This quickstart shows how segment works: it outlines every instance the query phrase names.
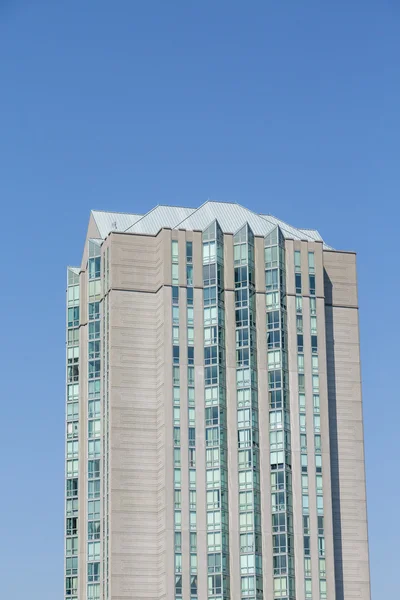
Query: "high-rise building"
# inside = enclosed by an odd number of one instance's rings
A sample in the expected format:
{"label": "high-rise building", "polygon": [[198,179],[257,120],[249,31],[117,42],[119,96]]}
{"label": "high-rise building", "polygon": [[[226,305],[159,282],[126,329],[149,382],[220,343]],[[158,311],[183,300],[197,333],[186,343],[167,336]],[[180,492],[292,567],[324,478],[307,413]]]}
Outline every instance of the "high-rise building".
{"label": "high-rise building", "polygon": [[160,205],[144,215],[92,211],[81,266],[68,268],[67,317],[66,529],[65,600],[369,600],[370,595],[355,253],[329,248],[315,230],[295,228],[269,215],[259,215],[237,204],[208,202],[196,209]]}

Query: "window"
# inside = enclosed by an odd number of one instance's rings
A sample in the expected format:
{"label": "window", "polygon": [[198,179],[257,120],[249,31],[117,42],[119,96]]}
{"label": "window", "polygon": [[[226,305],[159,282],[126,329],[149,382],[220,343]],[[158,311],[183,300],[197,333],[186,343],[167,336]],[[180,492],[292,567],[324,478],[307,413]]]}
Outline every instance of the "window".
{"label": "window", "polygon": [[99,437],[101,434],[101,421],[100,419],[96,419],[94,420],[89,420],[88,423],[88,437],[91,438]]}
{"label": "window", "polygon": [[78,456],[79,450],[79,444],[78,440],[73,440],[75,441],[68,441],[67,444],[67,457],[69,458],[73,458]]}
{"label": "window", "polygon": [[175,468],[174,471],[174,483],[176,488],[180,488],[181,486],[181,469]]}
{"label": "window", "polygon": [[296,325],[297,333],[303,333],[303,319],[302,315],[297,315],[296,318]]}
{"label": "window", "polygon": [[308,459],[307,454],[301,454],[301,467],[302,473],[307,473],[308,467]]}
{"label": "window", "polygon": [[66,577],[66,595],[69,596],[77,594],[78,590],[77,591],[78,583],[78,578],[76,577]]}
{"label": "window", "polygon": [[179,467],[181,464],[181,451],[179,447],[174,447],[174,466]]}
{"label": "window", "polygon": [[66,560],[66,575],[77,575],[78,569],[78,559],[77,555],[72,557],[67,557]]}
{"label": "window", "polygon": [[66,502],[66,515],[69,516],[73,516],[78,514],[78,499],[76,498],[74,499],[67,499]]}
{"label": "window", "polygon": [[189,325],[193,325],[194,323],[194,311],[193,307],[188,307],[187,310],[187,324]]}
{"label": "window", "polygon": [[316,432],[320,432],[320,415],[318,414],[319,415],[314,414],[314,431]]}
{"label": "window", "polygon": [[212,264],[203,265],[203,280],[204,286],[214,286],[216,283],[216,273],[217,271],[216,264],[214,263]]}
{"label": "window", "polygon": [[88,563],[88,582],[96,582],[100,580],[100,562],[95,562],[91,563]]}
{"label": "window", "polygon": [[91,479],[95,479],[100,477],[100,459],[97,459],[93,460],[89,460],[88,463],[88,478]]}
{"label": "window", "polygon": [[96,340],[98,341],[89,341],[88,350],[88,357],[89,359],[93,359],[100,358],[100,340]]}
{"label": "window", "polygon": [[96,398],[100,397],[100,380],[96,380],[98,381],[89,381],[88,384],[88,391],[89,399]]}
{"label": "window", "polygon": [[66,555],[74,555],[78,554],[78,538],[76,537],[69,537],[71,538],[66,538]]}
{"label": "window", "polygon": [[215,286],[213,287],[205,288],[203,293],[204,299],[204,306],[207,306],[216,304],[216,288]]}
{"label": "window", "polygon": [[316,469],[316,473],[322,473],[322,456],[320,455],[316,455],[315,457]]}
{"label": "window", "polygon": [[315,316],[311,316],[310,318],[311,334],[317,334],[317,317]]}
{"label": "window", "polygon": [[99,457],[101,453],[101,440],[96,439],[94,440],[89,440],[88,443],[88,457],[93,458]]}
{"label": "window", "polygon": [[301,251],[295,251],[294,254],[294,260],[295,270],[296,272],[300,272],[301,270]]}
{"label": "window", "polygon": [[266,290],[268,291],[273,290],[277,290],[279,287],[279,273],[278,269],[270,269],[272,270],[267,270],[265,273],[265,280]]}
{"label": "window", "polygon": [[302,296],[296,296],[296,313],[302,313]]}
{"label": "window", "polygon": [[182,556],[179,552],[179,554],[175,554],[175,573],[180,573],[182,570]]}
{"label": "window", "polygon": [[79,472],[79,463],[78,459],[75,459],[71,460],[67,460],[67,478],[76,477],[78,476]]}
{"label": "window", "polygon": [[315,257],[314,252],[308,252],[308,267],[309,273],[314,273],[315,271]]}
{"label": "window", "polygon": [[67,319],[68,327],[78,327],[79,325],[79,307],[71,307],[73,308],[68,308],[68,317]]}
{"label": "window", "polygon": [[192,533],[191,531],[190,536],[190,551],[196,551],[197,547],[197,533]]}
{"label": "window", "polygon": [[78,478],[75,478],[71,479],[67,479],[66,482],[66,495],[67,497],[71,497],[78,496]]}
{"label": "window", "polygon": [[300,413],[299,417],[300,425],[300,431],[302,432],[306,432],[306,417],[305,413]]}
{"label": "window", "polygon": [[98,520],[96,521],[89,521],[88,524],[88,539],[91,540],[96,540],[100,539],[100,521]]}
{"label": "window", "polygon": [[195,391],[194,387],[188,387],[187,393],[188,395],[188,404],[190,405],[194,405],[195,401]]}
{"label": "window", "polygon": [[302,284],[301,273],[295,273],[295,293],[297,294],[301,294],[302,292]]}
{"label": "window", "polygon": [[77,524],[78,520],[75,516],[74,518],[67,518],[66,521],[66,535],[68,536],[72,536],[77,534]]}
{"label": "window", "polygon": [[186,262],[188,263],[192,263],[193,259],[193,245],[191,241],[187,241],[186,244]]}
{"label": "window", "polygon": [[203,243],[203,264],[205,264],[211,262],[215,262],[216,258],[216,245],[215,241],[210,241],[212,242],[207,242]]}
{"label": "window", "polygon": [[173,344],[179,344],[179,327],[177,326],[173,326],[172,331],[172,336]]}
{"label": "window", "polygon": [[221,574],[215,574],[213,575],[209,575],[208,578],[208,592],[209,596],[221,594],[222,592],[222,578]]}
{"label": "window", "polygon": [[98,479],[94,480],[89,480],[88,483],[88,498],[90,499],[99,498],[100,496],[100,481],[101,480]]}
{"label": "window", "polygon": [[248,260],[247,244],[235,244],[234,247],[234,263],[235,265],[246,264]]}
{"label": "window", "polygon": [[186,268],[186,281],[188,286],[193,286],[193,266],[191,265],[187,265]]}
{"label": "window", "polygon": [[175,552],[180,552],[182,547],[182,536],[181,532],[175,532],[174,537]]}
{"label": "window", "polygon": [[72,286],[68,286],[68,305],[70,306],[75,304],[79,304],[80,290],[79,285],[70,285]]}
{"label": "window", "polygon": [[77,438],[79,433],[79,422],[77,421],[72,421],[67,423],[67,438]]}
{"label": "window", "polygon": [[278,267],[278,248],[277,246],[274,246],[270,247],[266,247],[264,251],[265,253],[265,266],[267,269],[275,267]]}
{"label": "window", "polygon": [[178,305],[179,301],[179,287],[173,285],[172,288],[172,304],[174,305]]}
{"label": "window", "polygon": [[171,243],[171,255],[172,261],[173,263],[177,263],[179,259],[178,248],[178,241],[176,240],[172,240]]}
{"label": "window", "polygon": [[315,282],[315,275],[310,274],[309,277],[309,281],[310,295],[316,296],[315,295],[316,291]]}
{"label": "window", "polygon": [[218,323],[217,322],[217,308],[216,306],[208,308],[204,308],[204,324],[205,326]]}
{"label": "window", "polygon": [[317,513],[319,514],[323,514],[324,509],[323,496],[321,495],[317,495]]}
{"label": "window", "polygon": [[89,322],[89,340],[95,339],[100,337],[100,321],[99,320],[95,321]]}
{"label": "window", "polygon": [[88,362],[88,375],[89,379],[99,378],[100,376],[100,360],[92,360]]}
{"label": "window", "polygon": [[67,420],[70,420],[77,419],[79,415],[79,403],[77,402],[72,402],[74,403],[69,403],[67,406]]}
{"label": "window", "polygon": [[208,566],[208,573],[222,572],[221,571],[221,554],[219,553],[217,554],[208,554],[207,560]]}
{"label": "window", "polygon": [[173,285],[177,285],[179,282],[179,265],[174,263],[172,265],[172,283]]}
{"label": "window", "polygon": [[302,352],[304,351],[304,347],[303,334],[297,334],[297,348],[298,352]]}
{"label": "window", "polygon": [[312,353],[314,353],[314,354],[318,352],[318,346],[317,335],[311,335],[311,341]]}
{"label": "window", "polygon": [[89,584],[88,587],[88,592],[87,599],[90,600],[100,600],[100,584]]}
{"label": "window", "polygon": [[194,365],[194,346],[188,346],[187,350],[188,354],[188,365]]}
{"label": "window", "polygon": [[175,364],[179,364],[179,346],[174,345],[173,348],[173,363]]}
{"label": "window", "polygon": [[176,509],[180,509],[181,507],[181,490],[179,489],[175,489],[174,492],[174,508]]}
{"label": "window", "polygon": [[92,418],[101,416],[100,415],[100,400],[90,400],[88,403],[88,418]]}
{"label": "window", "polygon": [[[187,305],[189,306],[193,306],[193,288],[187,288]],[[189,323],[189,320],[188,321]]]}
{"label": "window", "polygon": [[310,578],[306,578],[305,581],[305,598],[307,599],[311,599],[312,597],[312,581]]}
{"label": "window", "polygon": [[180,446],[180,427],[174,427],[174,445],[176,446]]}
{"label": "window", "polygon": [[88,503],[88,519],[91,520],[100,519],[100,500],[89,500]]}
{"label": "window", "polygon": [[325,577],[326,575],[326,567],[325,558],[320,558],[319,561],[319,573],[320,577]]}
{"label": "window", "polygon": [[101,295],[101,280],[96,280],[92,281],[89,281],[88,288],[88,294],[89,300],[99,300]]}
{"label": "window", "polygon": [[318,541],[318,552],[320,557],[324,557],[325,555],[325,540],[323,536],[319,536]]}
{"label": "window", "polygon": [[89,316],[89,320],[92,321],[100,318],[100,302],[92,302],[88,304]]}

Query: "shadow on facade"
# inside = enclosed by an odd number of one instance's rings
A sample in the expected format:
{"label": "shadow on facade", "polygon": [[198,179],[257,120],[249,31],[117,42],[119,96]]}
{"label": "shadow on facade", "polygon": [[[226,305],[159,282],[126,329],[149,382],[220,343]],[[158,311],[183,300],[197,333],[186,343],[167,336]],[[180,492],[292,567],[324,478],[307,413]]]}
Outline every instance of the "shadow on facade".
{"label": "shadow on facade", "polygon": [[332,501],[333,523],[333,538],[335,565],[335,576],[336,600],[344,600],[343,567],[343,555],[341,525],[341,515],[339,465],[339,459],[337,419],[336,376],[334,349],[333,310],[332,304],[333,298],[333,285],[326,271],[324,269],[325,311],[326,335],[327,369],[328,387],[329,424],[330,440],[330,456]]}

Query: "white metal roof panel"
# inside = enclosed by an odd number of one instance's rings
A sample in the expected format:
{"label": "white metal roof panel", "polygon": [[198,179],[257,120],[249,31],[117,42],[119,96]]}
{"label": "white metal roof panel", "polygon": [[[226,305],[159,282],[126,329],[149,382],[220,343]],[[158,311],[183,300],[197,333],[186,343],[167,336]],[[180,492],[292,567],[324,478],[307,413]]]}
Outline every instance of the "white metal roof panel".
{"label": "white metal roof panel", "polygon": [[192,214],[197,209],[171,206],[158,205],[146,214],[131,226],[130,226],[125,230],[130,233],[156,234],[162,228],[172,228]]}
{"label": "white metal roof panel", "polygon": [[216,219],[224,233],[236,233],[247,222],[255,235],[267,235],[275,226],[269,223],[259,215],[244,207],[238,204],[211,201],[207,201],[187,218],[175,227],[190,230],[203,230]]}
{"label": "white metal roof panel", "polygon": [[321,236],[317,230],[309,229],[304,229],[302,228],[298,230],[309,237],[310,237],[315,241],[323,241],[322,237]]}
{"label": "white metal roof panel", "polygon": [[92,213],[99,231],[101,238],[103,239],[112,231],[124,231],[142,217],[142,215],[125,213],[121,213],[98,211],[93,210]]}

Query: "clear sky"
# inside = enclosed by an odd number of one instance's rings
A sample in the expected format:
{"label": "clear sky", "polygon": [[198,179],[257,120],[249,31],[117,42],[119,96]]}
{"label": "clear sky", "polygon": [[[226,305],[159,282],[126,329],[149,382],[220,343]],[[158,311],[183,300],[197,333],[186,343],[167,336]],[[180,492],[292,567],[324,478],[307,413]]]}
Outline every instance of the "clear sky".
{"label": "clear sky", "polygon": [[209,198],[242,203],[253,210],[271,213],[299,227],[318,228],[328,243],[337,248],[357,250],[358,258],[371,566],[373,599],[397,596],[399,559],[399,436],[400,410],[398,376],[399,302],[399,257],[400,99],[400,5],[398,0],[213,1],[97,0],[0,0],[0,187],[3,267],[1,373],[3,472],[0,499],[2,520],[0,549],[1,599],[55,600],[63,597],[64,307],[67,264],[79,265],[90,209],[144,213],[158,203],[197,206]]}

